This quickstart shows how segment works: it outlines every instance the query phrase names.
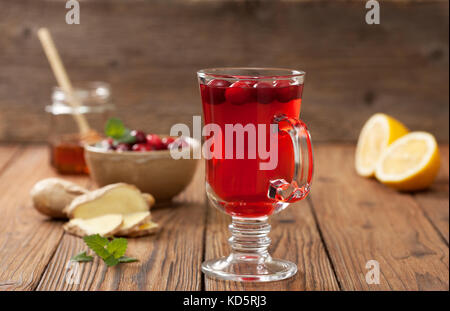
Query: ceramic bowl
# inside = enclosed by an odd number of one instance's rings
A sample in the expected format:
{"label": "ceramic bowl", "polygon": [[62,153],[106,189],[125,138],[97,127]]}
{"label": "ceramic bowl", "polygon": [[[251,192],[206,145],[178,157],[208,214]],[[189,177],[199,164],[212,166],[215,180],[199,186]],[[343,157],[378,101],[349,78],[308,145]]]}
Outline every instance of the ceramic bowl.
{"label": "ceramic bowl", "polygon": [[91,178],[100,186],[104,186],[112,183],[123,182],[135,185],[143,192],[149,193],[153,195],[158,203],[168,201],[184,190],[191,181],[195,173],[198,162],[198,159],[193,159],[193,151],[200,147],[200,142],[191,138],[185,138],[190,147],[183,148],[183,152],[187,152],[191,157],[188,159],[174,159],[171,155],[170,150],[148,151],[140,152],[124,151],[126,152],[108,151],[96,146],[91,145],[85,146],[85,157],[89,170]]}

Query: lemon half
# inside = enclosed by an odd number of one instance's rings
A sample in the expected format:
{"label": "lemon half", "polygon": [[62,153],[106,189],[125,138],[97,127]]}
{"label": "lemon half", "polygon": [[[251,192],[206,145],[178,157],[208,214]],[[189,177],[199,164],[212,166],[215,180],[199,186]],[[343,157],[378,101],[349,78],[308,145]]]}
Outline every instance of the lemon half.
{"label": "lemon half", "polygon": [[429,187],[434,180],[439,170],[440,164],[440,155],[437,143],[433,135],[425,132],[412,132],[394,141],[383,154],[376,167],[375,175],[380,182],[396,189],[406,191],[421,190]]}
{"label": "lemon half", "polygon": [[383,153],[388,147],[392,143],[397,139],[403,136],[409,132],[407,128],[399,121],[385,114],[377,113],[370,118],[364,125],[359,137],[356,150],[355,161],[355,167],[358,174],[362,176],[369,177],[374,176],[376,166]]}

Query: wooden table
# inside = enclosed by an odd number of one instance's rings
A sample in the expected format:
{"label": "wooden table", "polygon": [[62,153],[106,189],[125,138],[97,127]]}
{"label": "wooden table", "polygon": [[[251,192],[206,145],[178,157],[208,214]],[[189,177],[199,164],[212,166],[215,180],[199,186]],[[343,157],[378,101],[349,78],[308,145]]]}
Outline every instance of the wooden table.
{"label": "wooden table", "polygon": [[[70,257],[86,248],[82,239],[64,233],[61,221],[50,220],[37,213],[32,207],[28,193],[34,183],[43,178],[58,175],[48,166],[48,152],[44,145],[0,145],[0,290],[251,290],[449,290],[449,152],[448,145],[440,147],[443,157],[441,170],[438,179],[429,191],[412,194],[400,193],[387,188],[373,180],[357,177],[353,168],[354,147],[350,145],[324,144],[315,147],[316,170],[312,193],[308,199],[293,205],[270,220],[273,227],[271,253],[276,257],[287,259],[297,263],[299,270],[295,277],[284,281],[261,284],[247,284],[212,280],[201,275],[200,265],[203,260],[227,254],[228,217],[207,206],[203,183],[203,167],[199,169],[194,181],[172,206],[153,209],[153,217],[162,227],[162,231],[156,235],[143,238],[130,239],[127,254],[138,258],[140,262],[120,265],[109,269],[96,258],[94,262],[80,264],[81,277],[79,285],[66,282]],[[366,263],[370,260],[378,260],[380,267],[380,284],[366,284]],[[89,187],[94,186],[88,178],[75,176],[68,179]]]}

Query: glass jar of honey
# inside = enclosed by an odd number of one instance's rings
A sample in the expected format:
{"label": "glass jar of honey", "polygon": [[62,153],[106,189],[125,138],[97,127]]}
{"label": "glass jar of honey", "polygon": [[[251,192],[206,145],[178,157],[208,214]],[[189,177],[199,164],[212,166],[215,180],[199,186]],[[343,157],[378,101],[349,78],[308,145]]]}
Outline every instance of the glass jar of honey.
{"label": "glass jar of honey", "polygon": [[86,82],[75,87],[72,95],[76,97],[77,107],[69,102],[70,96],[64,92],[60,87],[54,87],[52,94],[52,104],[47,106],[46,110],[51,116],[50,132],[48,136],[50,151],[50,161],[52,166],[61,174],[85,174],[89,172],[84,158],[84,151],[83,144],[87,142],[81,135],[75,119],[76,114],[82,115],[89,125],[93,132],[100,136],[103,132],[103,127],[109,116],[110,111],[115,109],[111,102],[111,90],[109,84],[102,82]]}

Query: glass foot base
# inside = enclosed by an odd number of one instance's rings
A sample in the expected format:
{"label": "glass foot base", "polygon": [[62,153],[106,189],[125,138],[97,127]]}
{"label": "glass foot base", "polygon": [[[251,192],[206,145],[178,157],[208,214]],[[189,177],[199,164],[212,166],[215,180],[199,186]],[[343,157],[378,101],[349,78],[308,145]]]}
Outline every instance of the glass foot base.
{"label": "glass foot base", "polygon": [[297,271],[297,266],[293,263],[288,261],[277,259],[273,259],[269,256],[265,257],[257,256],[253,254],[249,255],[241,254],[231,254],[230,256],[206,261],[202,263],[202,270],[207,276],[224,280],[251,282],[262,282],[279,281],[294,276]]}

